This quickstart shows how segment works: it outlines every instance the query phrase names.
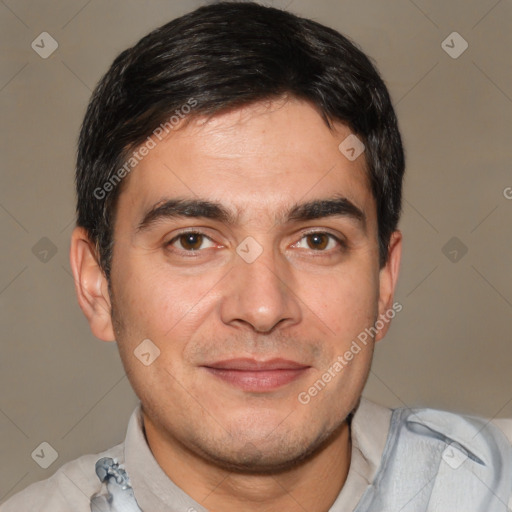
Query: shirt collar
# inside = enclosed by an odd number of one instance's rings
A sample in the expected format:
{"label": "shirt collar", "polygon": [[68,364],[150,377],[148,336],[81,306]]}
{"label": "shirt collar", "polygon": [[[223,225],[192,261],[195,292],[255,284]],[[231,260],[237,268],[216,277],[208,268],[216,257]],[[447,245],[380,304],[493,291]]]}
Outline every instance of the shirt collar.
{"label": "shirt collar", "polygon": [[125,459],[125,467],[128,474],[139,506],[143,511],[158,512],[209,512],[183,491],[167,476],[154,457],[145,437],[141,404],[139,403],[132,414],[128,424],[124,447]]}
{"label": "shirt collar", "polygon": [[[133,412],[129,421],[124,445],[125,467],[130,479],[138,504],[142,510],[154,512],[209,512],[196,502],[170,479],[161,468],[152,453],[145,437],[141,404],[139,403]],[[350,468],[344,487],[330,510],[334,512],[338,510],[347,510],[346,506],[349,502],[356,505],[366,488],[373,480],[379,466],[388,434],[391,415],[391,411],[362,397],[351,420],[352,455]]]}

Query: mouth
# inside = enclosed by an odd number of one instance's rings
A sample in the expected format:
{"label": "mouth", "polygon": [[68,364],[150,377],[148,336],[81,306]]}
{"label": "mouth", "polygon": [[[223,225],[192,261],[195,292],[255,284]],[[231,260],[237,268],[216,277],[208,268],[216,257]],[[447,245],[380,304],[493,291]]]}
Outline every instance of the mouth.
{"label": "mouth", "polygon": [[266,361],[260,361],[253,359],[243,358],[214,362],[203,366],[211,375],[222,380],[227,383],[248,392],[267,392],[275,390],[292,382],[305,375],[311,367],[297,362],[284,359],[273,359]]}

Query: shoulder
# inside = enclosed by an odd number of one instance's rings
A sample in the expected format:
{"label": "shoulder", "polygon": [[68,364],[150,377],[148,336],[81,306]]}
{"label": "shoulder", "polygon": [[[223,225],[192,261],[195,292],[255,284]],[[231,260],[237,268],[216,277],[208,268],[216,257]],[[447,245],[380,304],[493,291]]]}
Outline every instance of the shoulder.
{"label": "shoulder", "polygon": [[499,430],[503,432],[510,444],[512,445],[512,418],[501,418],[497,419],[493,419],[492,422]]}
{"label": "shoulder", "polygon": [[417,434],[424,440],[428,439],[461,448],[466,454],[487,465],[497,467],[504,463],[510,464],[512,460],[512,420],[492,420],[485,417],[427,408],[395,409],[395,423],[413,433]]}
{"label": "shoulder", "polygon": [[124,463],[124,443],[121,443],[101,453],[84,455],[63,465],[49,478],[32,484],[12,497],[0,507],[0,512],[45,512],[50,510],[54,512],[90,512],[90,500],[92,495],[99,491],[101,484],[95,472],[95,465],[97,460],[102,457],[107,456],[117,459],[120,463]]}

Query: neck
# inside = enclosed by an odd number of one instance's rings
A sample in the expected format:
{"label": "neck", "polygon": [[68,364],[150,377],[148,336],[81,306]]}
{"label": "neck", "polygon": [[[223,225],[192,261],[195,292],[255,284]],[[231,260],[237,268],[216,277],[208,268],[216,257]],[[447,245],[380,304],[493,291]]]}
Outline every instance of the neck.
{"label": "neck", "polygon": [[302,510],[313,512],[327,512],[338,496],[347,478],[351,456],[350,426],[347,420],[320,449],[306,460],[290,469],[274,474],[245,474],[227,471],[202,458],[161,434],[144,413],[144,425],[149,446],[156,460],[170,479],[193,499],[212,512],[232,512],[242,510],[249,512],[265,512],[276,510],[287,512]]}

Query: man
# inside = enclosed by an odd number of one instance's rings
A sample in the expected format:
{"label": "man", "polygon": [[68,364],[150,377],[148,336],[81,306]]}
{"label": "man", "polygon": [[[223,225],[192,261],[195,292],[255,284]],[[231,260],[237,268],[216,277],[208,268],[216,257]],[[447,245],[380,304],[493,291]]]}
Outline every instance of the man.
{"label": "man", "polygon": [[95,336],[106,341],[116,340],[127,375],[141,402],[130,419],[125,442],[100,454],[84,456],[63,466],[51,479],[33,485],[10,500],[1,510],[10,511],[280,511],[506,511],[512,488],[512,448],[504,433],[490,422],[432,410],[385,409],[361,398],[376,342],[383,338],[400,305],[393,297],[399,271],[402,240],[398,225],[405,158],[394,112],[385,85],[366,56],[338,32],[286,12],[250,3],[220,3],[203,7],[152,32],[117,58],[94,92],[81,130],[77,165],[78,221],[72,236],[71,259],[79,303]]}

